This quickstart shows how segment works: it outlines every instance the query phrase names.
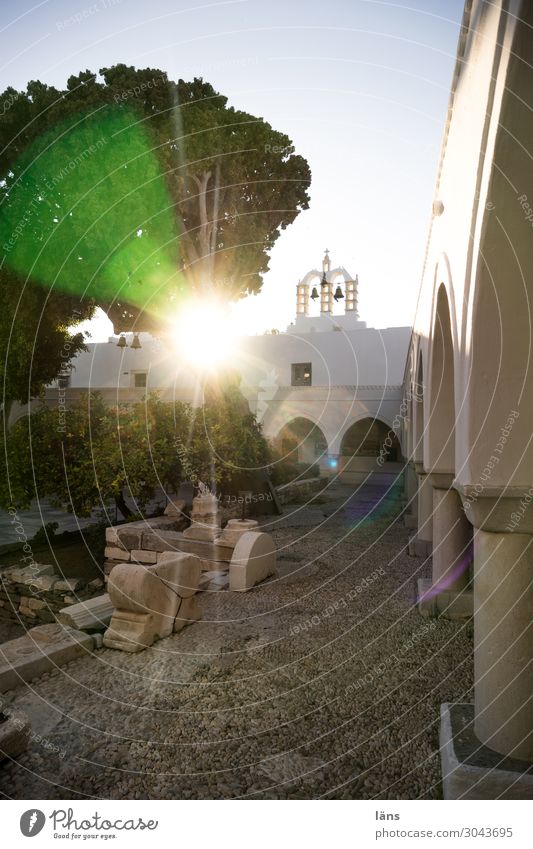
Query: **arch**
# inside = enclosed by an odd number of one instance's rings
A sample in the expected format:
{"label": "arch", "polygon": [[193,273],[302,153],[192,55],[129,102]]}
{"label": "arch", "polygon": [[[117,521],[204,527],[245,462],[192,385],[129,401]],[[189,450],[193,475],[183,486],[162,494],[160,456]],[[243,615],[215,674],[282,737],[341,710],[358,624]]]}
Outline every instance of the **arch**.
{"label": "arch", "polygon": [[455,434],[456,430],[455,397],[455,362],[452,324],[448,292],[445,284],[441,282],[437,291],[434,317],[431,334],[428,391],[428,416],[424,449],[425,461],[428,471],[455,475]]}
{"label": "arch", "polygon": [[[326,279],[328,283],[333,283],[340,275],[344,282],[353,282],[353,278],[344,267],[338,267],[327,272],[326,273]],[[324,273],[316,269],[312,269],[304,276],[299,285],[309,284],[316,279],[321,280]]]}
{"label": "arch", "polygon": [[346,458],[355,456],[359,457],[374,458],[383,457],[383,462],[393,462],[401,459],[401,448],[399,440],[391,425],[379,418],[370,416],[366,416],[355,421],[345,430],[341,442],[341,455]]}
{"label": "arch", "polygon": [[304,416],[297,416],[282,426],[273,440],[273,444],[281,453],[283,457],[289,458],[295,461],[312,465],[321,461],[327,456],[328,444],[323,431],[314,421]]}
{"label": "arch", "polygon": [[416,362],[415,371],[413,376],[412,391],[412,399],[413,413],[412,417],[413,439],[413,458],[415,463],[423,463],[424,455],[424,434],[425,430],[424,411],[424,380],[425,374],[423,356],[421,347],[419,344]]}

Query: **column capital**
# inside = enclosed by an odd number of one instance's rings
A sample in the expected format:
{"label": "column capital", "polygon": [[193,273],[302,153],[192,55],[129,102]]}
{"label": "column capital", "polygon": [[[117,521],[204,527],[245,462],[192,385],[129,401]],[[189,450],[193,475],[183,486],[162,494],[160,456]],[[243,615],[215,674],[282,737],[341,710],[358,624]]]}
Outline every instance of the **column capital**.
{"label": "column capital", "polygon": [[429,475],[429,480],[432,486],[436,489],[442,489],[449,490],[453,488],[454,478],[454,474],[450,473],[432,472]]}
{"label": "column capital", "polygon": [[465,512],[472,525],[479,530],[495,533],[510,533],[533,534],[533,485],[517,487],[513,486],[498,486],[486,487],[482,484],[456,484],[455,487],[460,494]]}

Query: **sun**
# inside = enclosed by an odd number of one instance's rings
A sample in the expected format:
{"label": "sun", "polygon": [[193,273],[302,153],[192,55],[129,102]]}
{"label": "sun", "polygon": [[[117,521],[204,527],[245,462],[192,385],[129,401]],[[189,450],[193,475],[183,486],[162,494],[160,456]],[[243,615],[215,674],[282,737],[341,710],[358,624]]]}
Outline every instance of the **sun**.
{"label": "sun", "polygon": [[215,371],[222,365],[228,365],[237,356],[238,346],[238,334],[235,320],[227,303],[213,298],[206,299],[196,298],[189,301],[184,305],[172,323],[172,334],[177,352],[191,365],[202,371]]}

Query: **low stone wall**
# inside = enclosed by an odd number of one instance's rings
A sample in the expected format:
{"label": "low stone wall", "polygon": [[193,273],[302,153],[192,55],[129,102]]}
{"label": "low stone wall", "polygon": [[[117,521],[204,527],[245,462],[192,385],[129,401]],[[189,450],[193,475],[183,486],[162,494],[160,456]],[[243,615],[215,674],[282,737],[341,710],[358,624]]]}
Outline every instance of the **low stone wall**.
{"label": "low stone wall", "polygon": [[106,528],[106,541],[104,569],[104,575],[106,581],[113,568],[119,563],[129,562],[150,565],[157,563],[159,553],[178,550],[173,541],[180,535],[179,530],[183,525],[183,519],[178,516],[163,516],[154,518],[137,521]]}
{"label": "low stone wall", "polygon": [[65,607],[90,598],[102,592],[104,581],[99,578],[86,582],[76,578],[66,579],[55,571],[55,566],[34,563],[29,566],[15,566],[5,569],[0,576],[0,618],[12,620],[29,627],[39,624],[55,622],[57,613]]}
{"label": "low stone wall", "polygon": [[277,488],[277,493],[280,501],[283,505],[289,503],[295,499],[307,498],[319,492],[327,486],[328,480],[322,477],[314,477],[288,483]]}

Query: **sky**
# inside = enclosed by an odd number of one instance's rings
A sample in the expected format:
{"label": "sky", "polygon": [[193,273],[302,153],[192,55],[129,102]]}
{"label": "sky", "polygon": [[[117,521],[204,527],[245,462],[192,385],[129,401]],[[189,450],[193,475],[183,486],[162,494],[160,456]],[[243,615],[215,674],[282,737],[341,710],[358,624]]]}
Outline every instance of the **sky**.
{"label": "sky", "polygon": [[[220,3],[194,0],[45,0],[36,3],[23,0],[2,0],[0,7],[0,87],[24,88],[31,78],[63,88],[69,75],[87,69],[94,71],[117,63],[162,69],[173,79],[201,76],[229,98],[229,104],[264,118],[276,129],[290,136],[297,152],[308,160],[312,173],[310,208],[278,237],[260,295],[239,301],[234,313],[243,332],[253,333],[272,328],[285,329],[295,316],[295,286],[308,270],[320,266],[325,248],[329,248],[333,267],[341,265],[359,279],[359,313],[370,327],[411,325],[419,286],[441,142],[464,0],[408,0],[404,3],[379,0],[229,0]],[[92,322],[92,341],[105,340],[113,330],[107,319]]]}

